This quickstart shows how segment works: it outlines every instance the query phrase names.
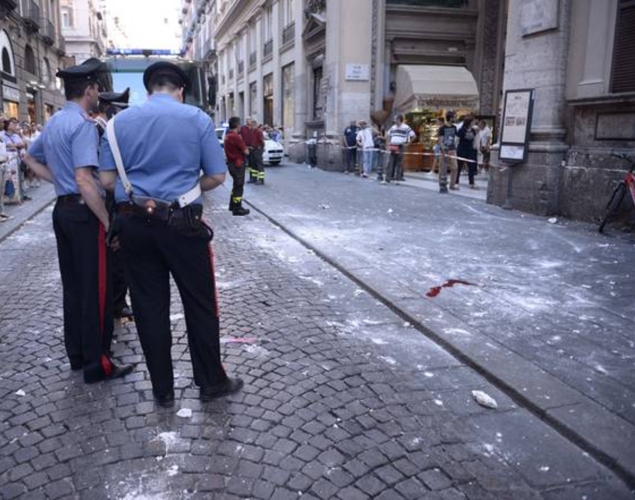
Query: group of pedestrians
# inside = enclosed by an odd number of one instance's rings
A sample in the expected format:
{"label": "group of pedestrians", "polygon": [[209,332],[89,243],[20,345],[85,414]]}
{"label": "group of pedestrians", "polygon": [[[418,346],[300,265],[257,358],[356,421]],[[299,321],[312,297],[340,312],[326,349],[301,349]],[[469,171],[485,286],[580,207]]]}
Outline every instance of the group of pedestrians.
{"label": "group of pedestrians", "polygon": [[[229,378],[221,362],[218,303],[212,246],[213,231],[203,220],[202,193],[218,187],[225,179],[226,165],[213,123],[203,111],[183,103],[185,93],[193,88],[187,74],[176,65],[166,61],[154,63],[144,71],[143,81],[149,96],[146,102],[115,114],[113,104],[124,100],[122,94],[100,95],[100,82],[108,79],[106,66],[96,58],[56,73],[64,82],[67,105],[54,115],[24,157],[25,164],[43,179],[54,184],[57,199],[53,212],[53,227],[56,237],[63,296],[64,341],[71,370],[82,371],[86,384],[127,376],[135,367],[115,362],[111,351],[114,322],[111,276],[112,252],[121,252],[134,312],[134,319],[152,384],[154,398],[160,406],[172,406],[175,400],[170,313],[170,275],[175,279],[183,303],[195,383],[200,389],[200,400],[206,401],[241,390],[243,383],[240,379]],[[104,191],[112,193],[109,201],[103,198]],[[103,134],[100,142],[98,126]]]}
{"label": "group of pedestrians", "polygon": [[30,201],[31,197],[26,193],[28,189],[39,187],[39,180],[23,161],[24,156],[30,146],[41,134],[41,126],[27,123],[21,123],[15,118],[6,118],[0,115],[0,122],[3,128],[0,132],[0,223],[7,221],[10,217],[4,210],[5,199],[15,202]]}
{"label": "group of pedestrians", "polygon": [[[357,173],[357,164],[361,163],[360,175],[364,178],[368,178],[374,168],[377,172],[377,180],[383,183],[404,181],[403,164],[406,146],[416,139],[416,135],[412,128],[404,121],[404,116],[400,114],[395,116],[392,126],[385,133],[383,128],[374,126],[365,120],[353,121],[344,129],[342,137],[342,146],[345,150],[344,174]],[[460,123],[455,123],[455,113],[449,110],[444,116],[436,119],[436,134],[437,140],[434,146],[434,156],[433,171],[439,171],[440,161],[447,161],[451,174],[450,189],[458,190],[462,170],[467,170],[470,189],[476,189],[475,180],[480,164],[487,172],[489,168],[490,154],[492,142],[492,132],[485,120],[480,120],[477,125],[474,117],[470,115],[461,118]]]}
{"label": "group of pedestrians", "polygon": [[[481,119],[477,126],[474,117],[470,115],[463,117],[459,124],[455,123],[455,114],[452,110],[445,113],[445,121],[440,121],[438,131],[440,154],[440,161],[445,161],[450,168],[450,189],[458,191],[460,178],[463,169],[467,170],[470,189],[476,189],[475,177],[478,173],[479,165],[483,165],[485,171],[489,170],[490,155],[492,140],[492,133],[486,121]],[[482,159],[479,163],[479,153]]]}
{"label": "group of pedestrians", "polygon": [[415,139],[416,135],[412,129],[404,120],[404,116],[400,114],[395,117],[393,124],[387,132],[381,127],[375,127],[365,120],[354,121],[344,130],[342,141],[346,153],[345,174],[356,172],[356,166],[361,152],[361,174],[362,178],[368,178],[374,168],[377,172],[377,180],[387,184],[404,180],[403,169],[403,160],[406,146]]}

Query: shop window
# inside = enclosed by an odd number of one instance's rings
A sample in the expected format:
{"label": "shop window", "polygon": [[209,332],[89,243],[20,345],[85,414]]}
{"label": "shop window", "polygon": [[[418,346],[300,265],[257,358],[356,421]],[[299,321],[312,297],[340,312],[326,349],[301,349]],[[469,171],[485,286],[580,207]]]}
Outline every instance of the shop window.
{"label": "shop window", "polygon": [[8,51],[5,46],[2,50],[2,70],[4,73],[11,74],[12,72],[12,65],[10,56]]}
{"label": "shop window", "polygon": [[635,91],[635,66],[632,61],[635,61],[635,35],[633,29],[635,25],[635,0],[619,0],[614,45],[611,85],[611,89],[613,93],[622,93]]}
{"label": "shop window", "polygon": [[37,76],[37,67],[34,52],[30,45],[26,45],[25,50],[25,69],[27,72]]}

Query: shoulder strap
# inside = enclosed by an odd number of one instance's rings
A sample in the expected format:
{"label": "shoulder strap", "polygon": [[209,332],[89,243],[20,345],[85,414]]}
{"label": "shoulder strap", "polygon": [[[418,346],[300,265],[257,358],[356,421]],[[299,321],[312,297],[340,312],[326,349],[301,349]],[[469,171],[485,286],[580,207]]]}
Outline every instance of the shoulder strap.
{"label": "shoulder strap", "polygon": [[[114,128],[116,116],[108,121],[106,129],[106,132],[109,143],[116,165],[118,174],[122,182],[124,190],[127,196],[132,200],[133,194],[133,188],[126,174],[120,150],[118,144]],[[182,208],[197,200],[202,194],[202,190],[198,181],[197,181],[195,186],[191,190],[177,197],[177,201],[180,207]]]}
{"label": "shoulder strap", "polygon": [[106,132],[108,140],[115,162],[118,174],[122,182],[124,190],[127,196],[131,197],[133,190],[132,186],[126,174],[120,150],[118,144],[114,128],[116,116],[107,122]]}

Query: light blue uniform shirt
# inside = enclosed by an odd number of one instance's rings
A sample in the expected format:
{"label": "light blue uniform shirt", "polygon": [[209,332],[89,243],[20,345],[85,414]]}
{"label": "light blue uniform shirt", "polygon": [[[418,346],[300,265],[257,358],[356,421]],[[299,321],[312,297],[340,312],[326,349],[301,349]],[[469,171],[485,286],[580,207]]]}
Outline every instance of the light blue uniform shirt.
{"label": "light blue uniform shirt", "polygon": [[58,196],[80,193],[75,180],[75,169],[83,167],[98,167],[99,163],[98,153],[99,145],[99,136],[95,124],[78,104],[74,102],[67,102],[63,109],[53,115],[41,134],[29,147],[28,153],[38,161],[48,166],[53,175],[55,191]]}
{"label": "light blue uniform shirt", "polygon": [[[223,174],[227,169],[222,150],[215,132],[215,127],[209,116],[196,107],[184,104],[165,94],[153,94],[143,105],[130,107],[116,115],[115,132],[126,172],[133,189],[133,194],[172,202],[193,188],[199,180],[201,169],[205,175]],[[103,135],[101,144],[100,171],[111,171],[117,168],[106,134]],[[115,193],[116,202],[122,202],[128,199],[118,178]]]}

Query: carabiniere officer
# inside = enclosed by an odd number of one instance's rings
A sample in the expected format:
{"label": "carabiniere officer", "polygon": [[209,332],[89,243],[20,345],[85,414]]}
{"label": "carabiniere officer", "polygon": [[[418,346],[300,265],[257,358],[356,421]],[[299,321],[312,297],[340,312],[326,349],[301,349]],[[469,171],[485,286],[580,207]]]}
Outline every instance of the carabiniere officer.
{"label": "carabiniere officer", "polygon": [[[149,65],[142,79],[150,97],[144,104],[124,110],[109,122],[109,130],[102,140],[100,176],[107,189],[114,188],[120,224],[118,235],[130,288],[137,329],[151,378],[154,396],[159,405],[170,406],[174,403],[174,382],[171,352],[172,341],[170,319],[170,273],[174,278],[182,299],[195,384],[199,386],[201,400],[205,401],[239,391],[243,384],[242,380],[228,378],[221,362],[219,332],[219,316],[215,282],[213,254],[210,244],[213,232],[202,221],[202,205],[201,192],[214,189],[225,180],[226,167],[213,122],[202,110],[183,103],[185,93],[191,86],[189,78],[177,65],[164,61]],[[117,149],[121,151],[118,165]]]}
{"label": "carabiniere officer", "polygon": [[82,64],[58,72],[56,76],[64,80],[67,104],[53,116],[38,139],[32,144],[24,160],[38,176],[54,184],[57,198],[53,214],[53,226],[56,237],[63,290],[64,330],[65,346],[72,370],[83,370],[84,382],[92,383],[124,376],[132,371],[132,365],[120,366],[113,362],[109,354],[113,330],[112,305],[108,288],[106,234],[109,228],[108,216],[100,188],[93,173],[98,165],[98,131],[87,113],[97,104],[99,92],[99,78],[105,69],[99,59],[90,59]]}

